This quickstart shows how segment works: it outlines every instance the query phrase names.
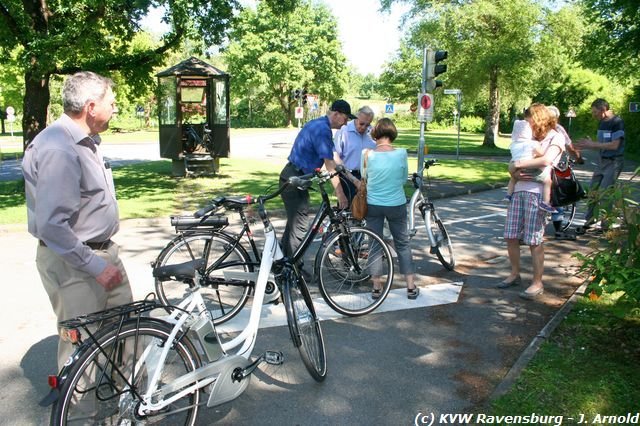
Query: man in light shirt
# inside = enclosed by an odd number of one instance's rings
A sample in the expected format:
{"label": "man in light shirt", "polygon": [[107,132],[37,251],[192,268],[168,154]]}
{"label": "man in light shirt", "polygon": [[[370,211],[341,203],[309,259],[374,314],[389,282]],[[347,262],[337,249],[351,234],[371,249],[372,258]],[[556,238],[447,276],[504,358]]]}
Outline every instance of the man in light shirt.
{"label": "man in light shirt", "polygon": [[[350,170],[353,177],[359,180],[361,177],[360,168],[361,156],[363,149],[374,149],[376,145],[375,141],[371,138],[370,133],[372,128],[371,124],[374,118],[374,112],[369,106],[363,106],[356,112],[356,118],[350,121],[336,132],[334,139],[335,150],[334,157],[337,163],[342,163],[346,168]],[[352,200],[356,193],[356,186],[354,182],[349,180],[341,179],[341,185],[350,205]]]}
{"label": "man in light shirt", "polygon": [[[119,247],[111,239],[119,228],[119,214],[111,170],[100,153],[100,133],[108,129],[110,119],[116,110],[112,81],[92,72],[79,72],[67,78],[63,90],[64,114],[35,137],[26,149],[22,165],[25,185],[29,232],[38,240],[36,263],[44,287],[59,321],[121,305],[132,301],[132,293],[124,266],[118,256]],[[74,349],[65,331],[59,329],[58,366],[60,369]]]}

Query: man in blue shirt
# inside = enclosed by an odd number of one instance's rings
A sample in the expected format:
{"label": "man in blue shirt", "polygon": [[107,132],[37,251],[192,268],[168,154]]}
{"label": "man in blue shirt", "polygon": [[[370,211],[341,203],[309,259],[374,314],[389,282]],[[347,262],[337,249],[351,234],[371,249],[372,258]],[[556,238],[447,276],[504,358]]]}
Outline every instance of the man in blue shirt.
{"label": "man in blue shirt", "polygon": [[[310,121],[303,127],[295,140],[286,164],[280,175],[280,185],[284,184],[293,176],[299,176],[310,173],[324,165],[329,172],[335,171],[334,150],[332,129],[339,129],[346,124],[348,119],[356,118],[351,113],[350,104],[343,100],[335,100],[326,115]],[[282,245],[285,256],[291,257],[303,239],[308,229],[309,203],[309,192],[289,185],[281,195],[283,200],[287,216],[287,223],[283,234]],[[337,176],[332,181],[340,207],[344,208],[348,203]]]}
{"label": "man in blue shirt", "polygon": [[[584,139],[574,142],[574,146],[579,149],[588,149],[599,150],[599,161],[593,174],[590,186],[592,190],[599,189],[605,189],[614,185],[622,170],[624,162],[624,123],[622,119],[611,111],[606,100],[599,98],[594,101],[591,106],[592,117],[600,122],[598,128],[597,141],[593,141],[589,138]],[[575,231],[582,235],[598,218],[593,218],[596,205],[591,202],[585,215],[585,225]]]}
{"label": "man in blue shirt", "polygon": [[[370,135],[371,129],[371,123],[374,117],[374,112],[369,106],[362,106],[356,114],[356,118],[345,125],[334,135],[335,155],[335,161],[344,165],[347,169],[351,170],[353,177],[359,180],[361,178],[360,167],[362,152],[365,149],[375,149],[376,145]],[[354,183],[349,180],[341,179],[341,185],[350,205],[352,200],[356,193],[357,189]]]}

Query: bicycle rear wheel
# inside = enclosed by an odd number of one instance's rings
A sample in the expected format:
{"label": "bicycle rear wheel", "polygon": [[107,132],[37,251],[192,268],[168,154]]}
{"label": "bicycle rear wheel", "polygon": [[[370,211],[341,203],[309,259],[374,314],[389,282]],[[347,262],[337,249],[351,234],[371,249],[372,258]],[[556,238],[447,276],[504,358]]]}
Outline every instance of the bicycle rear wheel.
{"label": "bicycle rear wheel", "polygon": [[[202,277],[200,293],[212,315],[215,324],[218,325],[232,318],[243,308],[254,285],[252,281],[242,278],[242,274],[250,272],[254,269],[249,256],[242,246],[238,245],[234,247],[232,238],[220,233],[202,233],[178,237],[168,244],[159,255],[155,267],[184,263],[196,259],[207,258],[206,270],[199,271]],[[156,278],[155,283],[156,291],[162,303],[176,305],[188,295],[188,285],[179,281],[162,281]]]}
{"label": "bicycle rear wheel", "polygon": [[[447,270],[452,271],[455,266],[455,258],[452,243],[444,225],[435,211],[434,205],[430,205],[430,207],[421,208],[422,217],[425,223],[425,227],[429,235],[431,235],[436,244],[431,247],[431,253],[436,255],[440,262]],[[426,214],[430,215],[429,220],[427,220]],[[425,210],[428,209],[429,213]]]}
{"label": "bicycle rear wheel", "polygon": [[[74,364],[61,387],[59,400],[52,406],[51,425],[65,425],[69,422],[88,424],[136,424],[142,421],[157,425],[195,424],[200,394],[199,390],[194,390],[157,412],[138,417],[136,412],[141,395],[147,392],[148,381],[160,367],[161,373],[158,385],[159,389],[200,366],[200,359],[194,346],[186,336],[172,342],[167,341],[173,327],[162,321],[147,319],[126,321],[119,331],[116,327],[96,334],[99,345],[92,344],[82,353]],[[157,356],[167,344],[171,348],[163,366],[157,365]],[[175,389],[163,397],[167,399],[183,389]]]}
{"label": "bicycle rear wheel", "polygon": [[566,231],[571,225],[575,217],[576,211],[576,204],[574,203],[563,207],[561,208],[565,211],[564,212],[563,218],[561,226],[561,231]]}
{"label": "bicycle rear wheel", "polygon": [[285,278],[284,300],[287,319],[293,343],[298,349],[305,367],[313,378],[320,383],[325,379],[327,372],[327,364],[324,340],[319,320],[314,308],[311,296],[301,275],[297,281],[293,271],[289,269]]}
{"label": "bicycle rear wheel", "polygon": [[[391,288],[394,270],[392,258],[389,248],[380,237],[369,229],[357,227],[349,228],[348,235],[334,233],[330,235],[318,253],[319,259],[316,260],[316,274],[319,279],[319,289],[323,298],[330,307],[340,314],[347,316],[358,316],[366,314],[377,308],[386,298]],[[381,290],[378,298],[372,298],[373,278],[380,284]]]}

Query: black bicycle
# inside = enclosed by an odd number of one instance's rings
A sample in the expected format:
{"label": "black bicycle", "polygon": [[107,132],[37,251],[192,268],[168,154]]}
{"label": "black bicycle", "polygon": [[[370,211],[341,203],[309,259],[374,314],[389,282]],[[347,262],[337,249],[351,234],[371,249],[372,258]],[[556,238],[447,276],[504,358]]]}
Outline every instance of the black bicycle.
{"label": "black bicycle", "polygon": [[[161,252],[154,263],[155,267],[182,263],[197,259],[204,259],[199,274],[201,292],[216,324],[222,323],[234,317],[245,305],[251,294],[259,272],[260,255],[251,230],[251,223],[246,211],[251,202],[249,197],[224,197],[214,198],[209,204],[189,217],[171,217],[178,234]],[[299,264],[307,250],[321,230],[327,218],[329,223],[321,245],[315,257],[313,270],[322,296],[328,305],[337,312],[349,316],[363,315],[376,309],[384,300],[391,288],[394,268],[389,248],[380,237],[368,229],[350,224],[348,213],[331,206],[329,196],[325,188],[326,183],[344,169],[339,168],[337,172],[316,171],[310,174],[293,178],[293,184],[306,189],[315,184],[322,197],[322,203],[305,237],[294,254],[292,261]],[[163,303],[174,304],[183,299],[188,289],[179,281],[168,280],[164,281],[156,280],[155,285],[157,294]],[[237,233],[228,228],[228,217],[218,214],[221,209],[238,213],[242,225]],[[372,277],[374,273],[382,285],[381,296],[375,300],[371,296],[373,285]],[[266,302],[278,300],[278,289],[270,278]]]}

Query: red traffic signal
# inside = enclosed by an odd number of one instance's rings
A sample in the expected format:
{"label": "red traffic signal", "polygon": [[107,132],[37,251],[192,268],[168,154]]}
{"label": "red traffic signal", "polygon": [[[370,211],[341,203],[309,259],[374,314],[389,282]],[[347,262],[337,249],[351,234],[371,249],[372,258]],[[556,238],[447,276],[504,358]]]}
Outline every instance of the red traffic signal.
{"label": "red traffic signal", "polygon": [[425,94],[421,96],[420,103],[421,107],[426,110],[430,108],[432,103],[432,99],[431,98],[428,94]]}

